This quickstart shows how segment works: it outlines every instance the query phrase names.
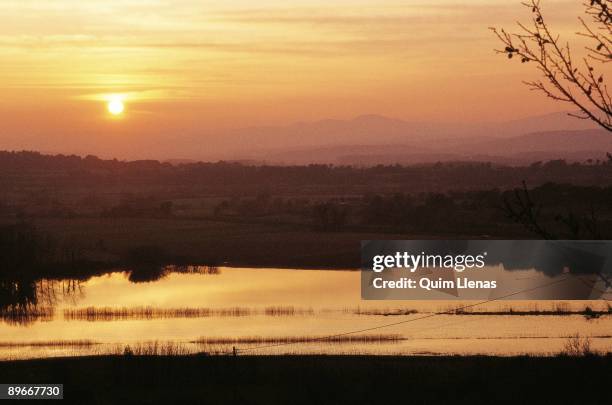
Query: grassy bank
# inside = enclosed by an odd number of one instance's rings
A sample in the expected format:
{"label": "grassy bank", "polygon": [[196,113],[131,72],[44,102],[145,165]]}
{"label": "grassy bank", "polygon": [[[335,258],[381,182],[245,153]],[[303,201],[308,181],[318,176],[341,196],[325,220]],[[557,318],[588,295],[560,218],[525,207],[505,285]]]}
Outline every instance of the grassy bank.
{"label": "grassy bank", "polygon": [[522,357],[505,358],[489,357],[415,357],[351,356],[215,357],[192,356],[180,357],[105,356],[4,362],[0,363],[0,382],[64,383],[65,402],[94,404],[127,403],[152,404],[156,403],[265,404],[376,403],[451,404],[524,404],[528,403],[575,404],[603,404],[609,401],[608,383],[612,370],[612,357],[560,357],[544,358]]}

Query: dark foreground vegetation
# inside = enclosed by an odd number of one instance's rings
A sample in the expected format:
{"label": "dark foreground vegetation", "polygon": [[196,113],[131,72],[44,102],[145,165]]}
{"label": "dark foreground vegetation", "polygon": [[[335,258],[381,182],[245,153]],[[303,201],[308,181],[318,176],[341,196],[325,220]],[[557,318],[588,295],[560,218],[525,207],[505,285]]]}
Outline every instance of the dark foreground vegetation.
{"label": "dark foreground vegetation", "polygon": [[64,402],[83,404],[155,404],[159,403],[246,404],[337,404],[342,403],[479,404],[609,404],[609,377],[612,373],[612,357],[558,357],[544,358],[522,357],[505,358],[491,357],[421,357],[343,356],[210,357],[198,356],[174,357],[107,356],[103,357],[69,358],[4,362],[0,363],[0,382],[64,383]]}

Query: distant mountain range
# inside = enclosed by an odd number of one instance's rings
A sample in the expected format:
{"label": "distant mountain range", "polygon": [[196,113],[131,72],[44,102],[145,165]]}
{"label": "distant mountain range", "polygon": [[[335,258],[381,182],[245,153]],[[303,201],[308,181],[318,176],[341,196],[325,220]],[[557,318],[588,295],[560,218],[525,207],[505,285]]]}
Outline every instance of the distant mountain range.
{"label": "distant mountain range", "polygon": [[224,136],[224,146],[227,158],[233,160],[247,160],[279,164],[296,164],[319,163],[372,165],[400,163],[404,164],[460,160],[485,160],[508,164],[524,164],[539,160],[562,159],[577,161],[606,158],[606,152],[612,152],[612,134],[587,121],[575,119],[563,112],[501,123],[486,123],[474,125],[463,124],[459,125],[409,122],[375,115],[364,115],[351,120],[325,120],[313,122],[304,122],[282,127],[263,127],[249,128],[233,131]]}

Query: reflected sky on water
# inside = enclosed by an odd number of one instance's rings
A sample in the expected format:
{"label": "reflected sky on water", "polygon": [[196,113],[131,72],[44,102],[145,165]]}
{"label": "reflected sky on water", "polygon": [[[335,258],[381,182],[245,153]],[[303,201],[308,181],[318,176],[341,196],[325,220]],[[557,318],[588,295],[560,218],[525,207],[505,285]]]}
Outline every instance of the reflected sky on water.
{"label": "reflected sky on water", "polygon": [[[132,282],[128,273],[116,272],[94,277],[82,282],[40,282],[40,292],[47,295],[45,306],[53,308],[53,315],[23,323],[0,322],[0,358],[40,357],[62,355],[101,354],[115,351],[126,344],[147,341],[172,341],[181,343],[193,351],[211,350],[191,342],[203,337],[214,338],[321,336],[339,333],[422,317],[426,313],[444,311],[462,304],[456,301],[362,301],[360,297],[360,273],[355,271],[220,268],[215,272],[170,272],[156,281]],[[261,350],[260,354],[301,353],[449,354],[485,354],[508,355],[525,353],[550,354],[560,351],[568,336],[578,333],[585,336],[593,336],[593,346],[599,350],[612,350],[612,317],[608,314],[592,320],[582,316],[439,315],[434,317],[376,330],[371,333],[401,335],[401,341],[368,343],[326,344],[322,342],[303,343]],[[587,305],[600,310],[607,308],[605,301],[554,302],[550,301],[501,301],[488,304],[477,310],[504,311],[511,307],[516,310],[582,310]],[[51,342],[85,340],[97,343],[83,347],[65,346],[1,346],[5,343]],[[239,316],[223,310],[239,308],[247,311]],[[93,316],[64,316],[74,312],[78,314],[90,311]],[[96,316],[101,311],[113,316]],[[388,315],[403,311],[407,315]],[[274,313],[269,308],[281,309]]]}

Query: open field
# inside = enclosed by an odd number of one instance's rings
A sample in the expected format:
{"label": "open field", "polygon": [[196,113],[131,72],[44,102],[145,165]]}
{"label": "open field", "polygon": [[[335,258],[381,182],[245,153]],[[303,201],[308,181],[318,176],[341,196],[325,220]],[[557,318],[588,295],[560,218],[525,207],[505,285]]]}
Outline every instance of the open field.
{"label": "open field", "polygon": [[545,358],[523,357],[423,357],[355,356],[210,357],[200,356],[107,356],[103,357],[67,358],[5,362],[0,363],[0,381],[63,383],[65,403],[105,404],[201,403],[279,404],[393,403],[399,401],[414,404],[492,404],[520,403],[581,404],[601,404],[609,402],[609,377],[612,371],[612,357],[561,357]]}
{"label": "open field", "polygon": [[[232,223],[224,221],[122,218],[118,219],[76,218],[72,219],[38,219],[33,222],[40,231],[82,242],[85,254],[92,254],[92,259],[113,262],[118,261],[131,249],[140,246],[158,247],[169,263],[179,263],[263,267],[322,268],[358,268],[360,264],[359,250],[361,240],[380,239],[403,239],[408,235],[392,234],[375,234],[363,232],[318,232],[289,225]],[[99,246],[98,241],[103,241],[103,250]],[[413,235],[420,239],[424,235]]]}

